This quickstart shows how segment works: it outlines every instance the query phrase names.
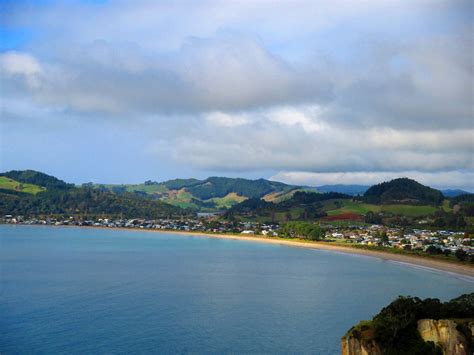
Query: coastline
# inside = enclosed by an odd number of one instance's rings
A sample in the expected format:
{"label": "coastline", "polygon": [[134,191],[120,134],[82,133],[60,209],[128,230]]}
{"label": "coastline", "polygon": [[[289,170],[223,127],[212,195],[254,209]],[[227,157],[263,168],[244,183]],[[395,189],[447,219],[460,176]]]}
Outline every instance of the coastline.
{"label": "coastline", "polygon": [[474,266],[464,265],[447,262],[420,257],[408,255],[393,254],[388,252],[367,250],[341,246],[337,245],[332,245],[326,242],[304,241],[297,240],[293,241],[272,237],[263,237],[254,235],[248,236],[244,236],[221,234],[208,234],[199,232],[157,231],[158,232],[178,234],[192,236],[218,238],[224,239],[239,240],[281,245],[303,248],[315,249],[374,257],[381,259],[400,263],[413,265],[445,272],[453,273],[474,278]]}
{"label": "coastline", "polygon": [[[474,278],[474,266],[452,263],[447,261],[437,260],[411,255],[396,254],[388,252],[355,248],[348,246],[332,245],[326,242],[322,242],[301,240],[289,240],[276,237],[269,237],[253,235],[238,235],[183,231],[150,229],[111,227],[87,226],[66,226],[68,225],[52,226],[47,227],[69,227],[105,230],[134,231],[141,232],[174,234],[188,236],[212,238],[247,241],[288,246],[293,247],[315,249],[374,257],[385,260],[405,264],[441,271]],[[43,226],[41,225],[32,225],[35,226]]]}

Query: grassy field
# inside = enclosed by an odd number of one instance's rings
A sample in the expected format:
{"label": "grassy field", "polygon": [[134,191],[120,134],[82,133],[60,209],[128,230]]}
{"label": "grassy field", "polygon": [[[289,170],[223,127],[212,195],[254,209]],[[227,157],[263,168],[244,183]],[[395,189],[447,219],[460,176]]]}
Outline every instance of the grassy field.
{"label": "grassy field", "polygon": [[347,213],[365,214],[370,211],[378,213],[379,212],[385,212],[403,216],[414,217],[433,214],[437,209],[436,207],[425,205],[403,205],[399,204],[383,205],[377,205],[369,204],[347,200],[330,200],[325,203],[324,209],[330,217],[331,216]]}
{"label": "grassy field", "polygon": [[1,189],[12,190],[26,193],[35,194],[42,191],[46,190],[42,187],[36,185],[24,183],[21,183],[9,178],[4,176],[0,176],[0,187]]}
{"label": "grassy field", "polygon": [[[199,208],[198,204],[194,203],[193,200],[199,200],[183,188],[178,190],[168,189],[165,185],[159,184],[144,184],[116,185],[106,184],[101,186],[110,189],[119,188],[123,188],[128,192],[142,192],[151,195],[159,195],[161,200],[167,203],[183,208]],[[211,202],[215,204],[217,209],[224,209],[232,207],[234,205],[247,199],[247,198],[234,193],[230,193],[222,198],[213,198],[202,202]],[[200,208],[204,211],[209,210],[213,210],[213,208],[205,208]]]}
{"label": "grassy field", "polygon": [[183,188],[184,189],[176,190],[170,190],[167,197],[163,199],[164,202],[183,208],[194,208],[198,207],[192,202],[193,195],[192,194],[188,192]]}
{"label": "grassy field", "polygon": [[142,192],[149,194],[153,194],[166,192],[167,188],[163,185],[152,184],[148,185],[144,184],[139,184],[121,185],[105,184],[103,185],[98,185],[109,189],[118,188],[124,188],[128,192],[133,192],[137,191]]}
{"label": "grassy field", "polygon": [[248,197],[241,196],[236,193],[232,192],[223,197],[219,198],[214,198],[204,201],[207,202],[213,202],[215,203],[217,208],[221,209],[225,208],[229,208],[236,204],[241,202],[248,199],[246,198]]}

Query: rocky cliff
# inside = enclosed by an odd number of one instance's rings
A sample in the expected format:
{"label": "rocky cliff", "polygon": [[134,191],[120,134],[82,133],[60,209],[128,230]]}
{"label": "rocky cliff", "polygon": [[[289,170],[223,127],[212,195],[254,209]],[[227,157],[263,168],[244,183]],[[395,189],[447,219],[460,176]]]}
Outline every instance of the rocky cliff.
{"label": "rocky cliff", "polygon": [[342,338],[341,346],[342,354],[345,355],[382,355],[383,352],[378,344],[374,340],[358,339],[350,336],[346,336]]}
{"label": "rocky cliff", "polygon": [[[474,334],[474,319],[458,319],[454,320],[444,319],[437,320],[429,319],[422,319],[417,321],[417,329],[424,342],[431,342],[442,350],[443,355],[469,355],[473,354]],[[342,355],[380,355],[384,354],[383,347],[374,338],[374,332],[370,322],[363,322],[352,328],[341,340],[341,349]]]}
{"label": "rocky cliff", "polygon": [[458,321],[442,319],[438,320],[426,319],[422,319],[418,321],[417,327],[422,339],[426,342],[430,341],[436,344],[442,348],[444,354],[455,355],[471,355],[473,350],[471,346],[473,342],[474,326],[474,321]]}
{"label": "rocky cliff", "polygon": [[374,339],[374,331],[371,322],[366,321],[362,321],[357,325],[351,328],[345,336],[341,340],[341,349],[343,355],[382,355],[383,352],[380,346]]}
{"label": "rocky cliff", "polygon": [[474,355],[474,293],[462,295],[444,303],[435,298],[427,298],[423,300],[417,297],[405,296],[400,296],[384,308],[370,320],[361,322],[351,328],[341,340],[342,355],[413,354],[436,355]]}

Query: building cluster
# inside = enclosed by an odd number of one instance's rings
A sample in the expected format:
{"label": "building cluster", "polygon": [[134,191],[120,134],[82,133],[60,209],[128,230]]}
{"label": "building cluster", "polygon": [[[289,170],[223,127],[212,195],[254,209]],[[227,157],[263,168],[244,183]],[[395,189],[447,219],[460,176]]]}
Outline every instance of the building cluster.
{"label": "building cluster", "polygon": [[[278,236],[279,224],[262,224],[255,222],[230,221],[214,218],[204,217],[173,219],[159,219],[155,220],[137,219],[121,219],[99,218],[95,220],[83,220],[72,217],[66,218],[26,218],[19,216],[5,215],[0,221],[0,223],[12,224],[101,227],[116,228],[131,228],[191,232],[216,233],[224,234],[229,233],[248,235]],[[379,225],[365,226],[356,226],[340,227],[328,225],[324,227],[326,231],[325,238],[331,240],[343,240],[349,243],[372,246],[381,246],[411,250],[419,250],[449,254],[461,249],[474,256],[474,246],[469,237],[462,232],[442,230],[429,230],[413,229],[405,230],[401,228],[388,228]]]}
{"label": "building cluster", "polygon": [[267,236],[277,236],[278,225],[274,224],[261,224],[254,222],[232,222],[208,218],[157,219],[155,220],[137,219],[121,219],[99,218],[95,220],[83,220],[72,217],[66,218],[26,218],[19,216],[6,215],[0,221],[1,223],[12,224],[39,225],[72,226],[106,227],[111,228],[130,228],[164,230],[190,232],[221,233],[234,233],[248,235],[259,234]]}
{"label": "building cluster", "polygon": [[438,249],[440,253],[455,253],[459,248],[474,256],[474,238],[471,242],[471,238],[463,232],[443,230],[427,230],[415,229],[389,228],[378,225],[370,226],[331,227],[326,231],[326,238],[333,239],[344,240],[350,243],[354,243],[364,245],[381,246],[390,247],[408,250],[422,250],[424,251]]}

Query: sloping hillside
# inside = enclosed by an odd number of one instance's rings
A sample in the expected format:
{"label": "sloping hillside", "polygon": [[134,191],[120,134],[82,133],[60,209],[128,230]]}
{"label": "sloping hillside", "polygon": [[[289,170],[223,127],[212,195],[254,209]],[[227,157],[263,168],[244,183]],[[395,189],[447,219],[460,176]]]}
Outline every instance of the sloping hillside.
{"label": "sloping hillside", "polygon": [[148,181],[143,184],[127,185],[94,185],[95,187],[104,188],[117,193],[130,192],[149,195],[156,199],[184,208],[191,208],[206,211],[226,209],[249,198],[263,198],[271,200],[273,198],[279,201],[291,197],[292,191],[298,188],[297,187],[263,179],[253,180],[239,178],[211,177],[204,180],[190,179],[175,179],[159,183],[159,182]]}
{"label": "sloping hillside", "polygon": [[364,194],[364,198],[366,202],[378,204],[392,203],[415,204],[426,204],[439,205],[444,200],[444,196],[440,191],[421,184],[413,180],[406,178],[399,178],[370,187]]}
{"label": "sloping hillside", "polygon": [[98,188],[88,185],[77,187],[73,184],[69,184],[52,176],[32,170],[24,171],[11,171],[0,175],[0,214],[8,214],[32,216],[45,215],[99,215],[150,218],[163,217],[186,214],[186,211],[150,197],[127,192],[117,193],[105,188]]}
{"label": "sloping hillside", "polygon": [[4,173],[0,174],[1,175],[22,183],[38,185],[46,189],[64,189],[73,188],[75,184],[69,184],[55,177],[37,171],[31,170],[27,170],[21,171],[14,170]]}
{"label": "sloping hillside", "polygon": [[19,182],[6,176],[0,176],[0,189],[13,191],[26,193],[33,194],[46,190],[46,189],[40,186],[32,184],[24,183]]}

